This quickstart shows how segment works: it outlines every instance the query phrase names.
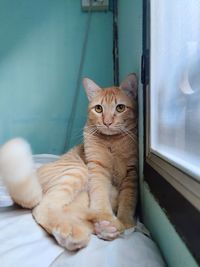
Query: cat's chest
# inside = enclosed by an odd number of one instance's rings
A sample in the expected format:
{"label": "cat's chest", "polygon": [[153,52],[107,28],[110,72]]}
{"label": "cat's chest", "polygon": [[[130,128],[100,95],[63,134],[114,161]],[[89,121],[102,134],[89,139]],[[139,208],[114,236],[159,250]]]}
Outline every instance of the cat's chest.
{"label": "cat's chest", "polygon": [[119,151],[119,147],[114,146],[109,144],[107,148],[111,159],[112,165],[111,170],[113,179],[113,183],[114,185],[118,185],[122,179],[126,176],[127,170],[127,165],[126,152],[121,150],[122,151]]}

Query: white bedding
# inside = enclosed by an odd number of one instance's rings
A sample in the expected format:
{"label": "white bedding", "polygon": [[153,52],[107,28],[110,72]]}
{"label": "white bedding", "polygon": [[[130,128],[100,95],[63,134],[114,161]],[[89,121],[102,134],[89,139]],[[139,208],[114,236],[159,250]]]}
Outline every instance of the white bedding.
{"label": "white bedding", "polygon": [[[9,207],[0,208],[0,266],[5,267],[88,267],[164,267],[165,265],[157,247],[153,241],[142,233],[141,224],[134,232],[134,229],[127,231],[124,235],[113,241],[104,241],[99,239],[95,236],[92,236],[89,245],[85,248],[77,252],[71,253],[58,246],[54,239],[45,232],[34,220],[30,211],[21,208],[17,206],[11,206]],[[36,158],[36,162],[43,162],[52,161],[51,157],[39,156]],[[3,189],[0,193],[3,195]]]}

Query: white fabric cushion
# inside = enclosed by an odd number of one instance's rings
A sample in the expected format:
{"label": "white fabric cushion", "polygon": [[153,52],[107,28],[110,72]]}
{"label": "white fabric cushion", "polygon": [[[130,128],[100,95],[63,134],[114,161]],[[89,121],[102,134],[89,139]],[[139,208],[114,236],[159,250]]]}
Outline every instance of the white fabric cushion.
{"label": "white fabric cushion", "polygon": [[30,211],[13,206],[13,207],[4,208],[0,208],[0,266],[5,267],[45,267],[50,265],[55,258],[63,252],[63,249],[57,245],[53,238],[50,237],[41,227],[37,225],[32,216]]}
{"label": "white fabric cushion", "polygon": [[70,253],[66,251],[59,257],[54,262],[51,266],[54,267],[119,267],[164,267],[165,265],[162,259],[159,251],[154,242],[146,236],[140,232],[135,231],[125,236],[120,237],[113,241],[104,241],[99,239],[93,235],[89,244],[85,249],[81,250],[77,253]]}
{"label": "white fabric cushion", "polygon": [[[0,208],[0,266],[5,267],[39,267],[37,266],[46,267],[103,267],[164,267],[165,265],[160,254],[158,249],[153,241],[143,234],[145,229],[139,222],[137,228],[128,230],[121,236],[113,241],[104,241],[99,239],[93,235],[87,247],[77,252],[71,253],[58,246],[55,240],[42,229],[34,220],[30,211],[21,208],[17,206]],[[36,166],[52,161],[58,158],[57,156],[47,155],[39,155],[35,157]],[[4,194],[5,196],[5,190],[0,191],[0,196]]]}

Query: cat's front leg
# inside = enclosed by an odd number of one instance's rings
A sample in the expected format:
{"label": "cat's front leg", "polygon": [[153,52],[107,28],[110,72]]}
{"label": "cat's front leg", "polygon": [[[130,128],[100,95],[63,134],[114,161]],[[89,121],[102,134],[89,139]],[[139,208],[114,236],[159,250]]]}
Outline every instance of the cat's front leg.
{"label": "cat's front leg", "polygon": [[89,175],[89,185],[90,205],[91,209],[104,213],[109,213],[107,214],[113,215],[109,194],[111,187],[111,180],[109,172],[104,168],[93,162],[88,163]]}
{"label": "cat's front leg", "polygon": [[109,170],[98,163],[91,162],[88,163],[89,175],[89,185],[90,205],[91,209],[97,212],[97,216],[96,217],[94,227],[95,225],[95,232],[99,238],[107,240],[111,240],[116,238],[123,230],[123,226],[121,223],[116,217],[113,212],[110,199],[110,191],[112,186],[111,183],[111,176]]}
{"label": "cat's front leg", "polygon": [[123,224],[126,229],[130,228],[134,226],[135,226],[135,221],[134,216],[137,200],[137,171],[133,169],[134,170],[129,171],[127,175],[123,181],[121,185],[118,201],[118,206],[117,217]]}

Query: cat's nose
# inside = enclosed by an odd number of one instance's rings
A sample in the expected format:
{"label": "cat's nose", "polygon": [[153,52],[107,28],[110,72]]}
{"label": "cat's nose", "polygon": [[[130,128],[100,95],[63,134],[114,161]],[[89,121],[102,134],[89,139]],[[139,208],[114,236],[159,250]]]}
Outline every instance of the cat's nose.
{"label": "cat's nose", "polygon": [[109,127],[112,123],[112,121],[104,121],[104,123],[103,121],[104,125],[108,127],[109,129]]}

